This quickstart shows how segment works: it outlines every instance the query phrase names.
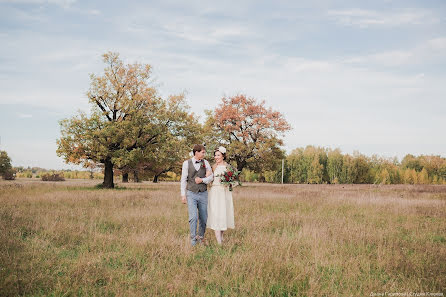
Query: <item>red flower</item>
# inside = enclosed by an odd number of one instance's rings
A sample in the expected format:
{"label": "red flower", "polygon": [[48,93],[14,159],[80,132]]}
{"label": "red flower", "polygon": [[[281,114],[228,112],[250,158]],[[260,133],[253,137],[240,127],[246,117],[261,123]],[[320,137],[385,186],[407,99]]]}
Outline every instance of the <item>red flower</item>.
{"label": "red flower", "polygon": [[229,177],[225,176],[226,181],[229,181]]}
{"label": "red flower", "polygon": [[228,173],[229,178],[230,177],[234,174],[230,171]]}

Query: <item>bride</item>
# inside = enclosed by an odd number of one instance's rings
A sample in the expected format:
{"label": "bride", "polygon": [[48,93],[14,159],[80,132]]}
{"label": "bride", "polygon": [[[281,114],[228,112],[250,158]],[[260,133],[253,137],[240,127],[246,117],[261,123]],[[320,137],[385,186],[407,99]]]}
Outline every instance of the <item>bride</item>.
{"label": "bride", "polygon": [[219,147],[214,153],[215,163],[213,167],[214,180],[208,194],[208,212],[207,227],[214,230],[218,244],[222,244],[223,238],[223,232],[230,228],[234,229],[234,214],[232,194],[228,187],[220,183],[220,179],[221,177],[227,169],[226,156],[226,149],[223,147]]}

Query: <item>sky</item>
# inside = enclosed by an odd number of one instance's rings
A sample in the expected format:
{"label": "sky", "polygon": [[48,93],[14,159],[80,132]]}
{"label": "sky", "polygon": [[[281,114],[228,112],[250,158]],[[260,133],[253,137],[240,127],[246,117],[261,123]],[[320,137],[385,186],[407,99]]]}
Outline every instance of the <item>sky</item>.
{"label": "sky", "polygon": [[293,128],[284,138],[286,152],[309,145],[340,149],[345,153],[360,152],[367,155],[402,158],[407,154],[432,154],[446,156],[446,1],[378,1],[193,1],[87,1],[65,0],[0,0],[0,150],[6,150],[14,166],[36,166],[50,169],[75,168],[56,155],[56,141],[60,136],[59,121],[91,108],[86,95],[92,73],[100,75],[104,68],[101,55],[109,51],[117,52],[126,63],[140,62],[152,65],[154,82],[163,96],[185,92],[191,109],[203,122],[205,109],[214,109],[220,102],[222,97],[242,94],[264,101],[267,106],[281,112]]}

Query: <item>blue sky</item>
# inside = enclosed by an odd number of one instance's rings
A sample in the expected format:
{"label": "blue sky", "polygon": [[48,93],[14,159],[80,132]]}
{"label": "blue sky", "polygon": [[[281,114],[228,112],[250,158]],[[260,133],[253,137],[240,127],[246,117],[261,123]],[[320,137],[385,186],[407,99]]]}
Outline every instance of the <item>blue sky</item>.
{"label": "blue sky", "polygon": [[153,65],[154,82],[165,96],[185,91],[192,111],[203,119],[203,110],[215,108],[222,96],[243,93],[261,100],[283,113],[294,129],[285,136],[285,147],[289,153],[294,148],[310,145],[338,148],[349,154],[356,150],[368,155],[395,156],[402,158],[406,153],[446,155],[446,1],[157,1],[150,1],[0,0],[0,149],[8,151],[14,165],[37,166],[56,169],[73,167],[56,156],[56,140],[59,136],[58,120],[74,115],[79,110],[87,111],[89,107],[85,93],[89,88],[89,73],[101,74],[103,67],[101,55],[108,51],[117,51],[126,62],[141,62]]}

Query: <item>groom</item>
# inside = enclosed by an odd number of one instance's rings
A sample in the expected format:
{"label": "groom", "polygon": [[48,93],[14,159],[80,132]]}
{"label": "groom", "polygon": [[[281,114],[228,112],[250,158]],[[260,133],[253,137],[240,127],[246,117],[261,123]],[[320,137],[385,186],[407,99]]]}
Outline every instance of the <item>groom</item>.
{"label": "groom", "polygon": [[[206,229],[208,196],[207,189],[207,184],[213,180],[212,170],[208,161],[203,159],[205,155],[206,151],[204,146],[200,144],[196,144],[193,148],[193,156],[191,159],[184,161],[182,168],[181,183],[181,200],[185,205],[187,201],[188,208],[191,243],[193,247],[197,242],[202,242],[204,235]],[[197,236],[197,223],[199,219],[199,230]]]}

